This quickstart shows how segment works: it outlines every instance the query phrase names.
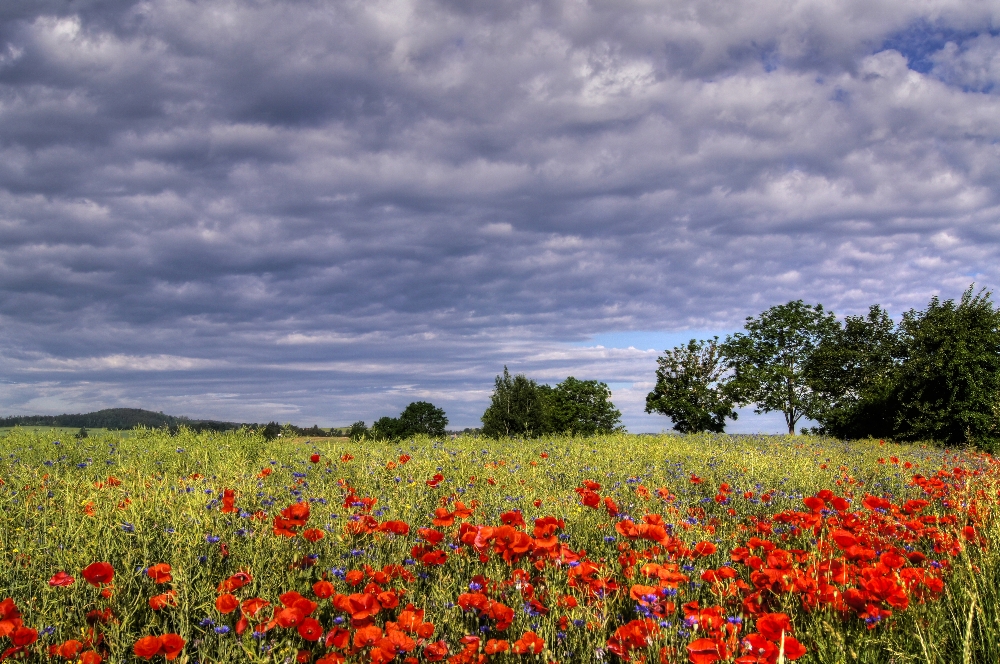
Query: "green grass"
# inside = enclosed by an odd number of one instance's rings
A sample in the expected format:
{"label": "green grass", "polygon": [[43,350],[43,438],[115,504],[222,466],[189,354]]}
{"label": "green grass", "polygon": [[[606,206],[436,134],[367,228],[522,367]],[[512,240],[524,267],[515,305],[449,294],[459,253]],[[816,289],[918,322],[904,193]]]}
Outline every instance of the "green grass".
{"label": "green grass", "polygon": [[[676,611],[648,649],[653,662],[662,648],[678,653],[668,661],[687,661],[685,646],[700,635],[683,626],[679,605],[696,599],[704,606],[721,605],[752,632],[752,618],[698,579],[701,571],[727,562],[730,549],[745,542],[754,519],[785,510],[804,510],[802,499],[824,489],[855,492],[855,509],[866,492],[888,496],[897,504],[923,495],[910,476],[960,466],[985,470],[968,481],[969,499],[978,491],[979,531],[988,547],[967,546],[952,561],[943,595],[908,607],[870,629],[856,615],[823,608],[807,612],[793,593],[773,597],[771,609],[791,615],[797,637],[809,650],[799,662],[1000,662],[1000,528],[996,522],[997,468],[981,456],[923,446],[844,442],[812,437],[724,436],[613,436],[585,439],[560,437],[526,441],[463,438],[436,443],[426,439],[393,444],[318,439],[311,444],[271,441],[241,433],[91,432],[89,439],[73,440],[74,429],[17,428],[0,439],[0,586],[19,606],[25,624],[43,631],[33,653],[68,639],[84,640],[88,611],[111,608],[117,620],[98,627],[104,655],[115,662],[133,660],[132,646],[141,635],[177,632],[188,641],[183,657],[192,662],[287,661],[303,648],[315,659],[326,649],[277,627],[260,638],[217,633],[215,627],[234,627],[238,614],[220,615],[214,607],[219,582],[243,568],[252,572],[253,582],[237,594],[243,599],[257,595],[277,605],[279,594],[293,590],[313,599],[311,586],[325,575],[341,593],[360,592],[339,578],[348,570],[405,563],[420,527],[432,527],[433,512],[449,497],[477,506],[469,524],[500,526],[500,514],[520,508],[531,532],[532,519],[549,515],[566,520],[561,542],[602,566],[602,574],[622,587],[601,600],[568,585],[567,566],[550,564],[539,570],[526,559],[511,565],[494,553],[484,564],[465,547],[442,547],[449,557],[443,566],[406,565],[416,578],[386,585],[404,592],[399,608],[412,601],[456,654],[463,634],[514,640],[529,629],[546,640],[545,661],[620,661],[606,649],[614,629],[638,617],[627,590],[644,577],[625,578],[619,560],[622,539],[607,512],[583,507],[574,489],[590,478],[636,522],[646,513],[661,514],[687,546],[704,539],[718,544],[718,553],[692,562],[691,583],[681,585]],[[454,605],[478,573],[503,584],[495,596],[516,610],[513,626],[504,631],[478,631],[485,623]],[[344,532],[355,509],[343,507],[345,483],[360,497],[375,497],[377,521],[402,520],[412,527],[408,537]],[[281,509],[300,499],[312,501],[308,527],[323,528],[327,535],[318,542],[274,536],[270,522]],[[109,561],[116,570],[110,600],[84,581],[79,571],[94,561]],[[513,576],[521,568],[550,614],[530,616]],[[771,537],[780,547],[814,550],[816,541],[811,533]],[[143,571],[159,561],[173,566],[173,582],[157,587]],[[169,589],[177,590],[177,606],[153,612],[147,600]],[[223,488],[234,489],[240,513],[222,514],[218,499]],[[328,631],[339,613],[324,599],[315,613]],[[47,580],[61,570],[77,577],[71,587],[49,587]],[[927,510],[936,514],[964,514],[965,507],[934,502]],[[734,488],[729,506],[713,499],[723,482]],[[561,610],[555,600],[567,594],[579,598],[579,608]],[[535,661],[534,657],[505,653],[489,661]],[[655,495],[662,486],[677,498],[669,506]],[[460,523],[440,529],[453,544]],[[917,545],[933,559],[946,559],[924,542]],[[398,609],[381,612],[376,623],[392,620]],[[445,478],[435,489],[425,483],[438,472]],[[268,513],[265,522],[245,517],[259,510]],[[348,661],[371,661],[365,650]],[[654,493],[647,500],[636,490],[640,485]],[[756,498],[765,492],[774,496],[768,505]],[[318,556],[315,566],[302,564],[309,554]],[[650,545],[640,540],[632,548],[641,553]],[[403,466],[397,458],[405,453],[413,458]],[[878,462],[896,456],[900,464]],[[109,475],[122,482],[108,487]]]}

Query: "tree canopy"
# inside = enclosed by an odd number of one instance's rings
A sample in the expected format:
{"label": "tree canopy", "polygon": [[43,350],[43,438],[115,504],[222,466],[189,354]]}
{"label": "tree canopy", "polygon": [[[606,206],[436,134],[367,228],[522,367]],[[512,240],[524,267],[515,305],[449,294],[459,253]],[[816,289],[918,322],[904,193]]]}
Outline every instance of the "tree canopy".
{"label": "tree canopy", "polygon": [[622,430],[621,414],[610,400],[611,392],[605,383],[594,380],[580,380],[571,376],[554,387],[540,384],[522,374],[511,376],[505,365],[503,374],[496,377],[494,390],[490,404],[482,416],[483,434],[490,437],[537,436],[553,433],[568,433],[576,435],[591,435]]}
{"label": "tree canopy", "polygon": [[502,437],[539,435],[545,432],[545,404],[536,381],[529,379],[522,373],[512,377],[505,365],[502,375],[497,375],[490,404],[481,418],[483,435],[496,438]]}
{"label": "tree canopy", "polygon": [[547,430],[556,433],[570,433],[574,435],[592,435],[600,433],[609,433],[623,429],[621,422],[621,413],[611,401],[611,391],[605,383],[594,380],[579,380],[571,376],[544,394],[544,399],[547,403],[546,411],[548,415]]}
{"label": "tree canopy", "polygon": [[895,432],[897,437],[904,440],[930,439],[954,445],[975,444],[988,449],[995,449],[1000,438],[1000,312],[993,305],[990,292],[983,290],[974,295],[971,286],[957,303],[950,299],[942,302],[935,296],[924,311],[910,310],[904,314],[899,329],[905,352],[894,394],[896,403]]}
{"label": "tree canopy", "polygon": [[745,333],[738,333],[727,338],[721,349],[729,367],[733,373],[726,385],[726,394],[738,405],[755,404],[757,413],[782,411],[790,435],[794,435],[797,422],[803,417],[813,417],[822,411],[824,404],[822,396],[815,391],[807,378],[806,369],[812,355],[823,340],[838,333],[840,326],[832,312],[826,312],[821,304],[811,305],[798,300],[772,307],[755,317],[746,318]]}
{"label": "tree canopy", "polygon": [[711,432],[720,433],[724,431],[726,418],[736,420],[737,414],[733,409],[733,401],[724,390],[724,380],[727,368],[719,350],[718,337],[701,341],[691,339],[686,346],[677,346],[657,359],[656,386],[646,397],[646,413],[658,412],[672,419],[674,429],[682,433]]}
{"label": "tree canopy", "polygon": [[419,401],[410,403],[398,417],[392,417],[384,416],[375,421],[370,430],[365,428],[364,422],[356,422],[351,426],[350,434],[352,439],[356,440],[366,436],[378,440],[396,440],[422,434],[432,436],[444,436],[448,421],[443,409],[436,407],[430,402]]}
{"label": "tree canopy", "polygon": [[867,436],[886,437],[893,435],[894,421],[893,391],[899,379],[898,372],[906,352],[894,323],[886,311],[878,305],[873,305],[866,316],[846,316],[839,332],[824,338],[809,359],[806,369],[807,379],[815,392],[820,397],[821,405],[812,416],[820,425],[817,431],[843,438],[859,438]]}

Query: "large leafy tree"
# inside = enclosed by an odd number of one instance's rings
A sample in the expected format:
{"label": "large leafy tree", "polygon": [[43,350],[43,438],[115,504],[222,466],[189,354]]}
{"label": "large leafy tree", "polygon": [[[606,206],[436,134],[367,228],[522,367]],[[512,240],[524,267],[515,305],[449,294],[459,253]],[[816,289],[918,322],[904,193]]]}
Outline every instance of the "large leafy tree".
{"label": "large leafy tree", "polygon": [[718,337],[708,340],[690,340],[686,346],[677,346],[658,358],[655,387],[646,397],[646,413],[658,412],[672,419],[674,429],[682,433],[708,432],[723,433],[726,418],[737,419],[737,414],[733,409],[733,400],[723,389],[724,376],[727,369],[719,350]]}
{"label": "large leafy tree", "polygon": [[611,392],[607,384],[594,380],[579,380],[571,376],[550,390],[545,391],[544,398],[548,422],[546,428],[552,432],[579,435],[593,435],[599,433],[609,433],[622,430],[621,413],[611,401]]}
{"label": "large leafy tree", "polygon": [[397,440],[405,436],[406,432],[399,418],[384,416],[375,421],[368,433],[371,438],[377,440]]}
{"label": "large leafy tree", "polygon": [[404,436],[423,434],[431,436],[444,436],[448,421],[443,409],[436,407],[431,403],[423,401],[417,401],[409,404],[399,416],[401,427],[405,431]]}
{"label": "large leafy tree", "polygon": [[783,413],[789,434],[794,436],[796,423],[803,417],[812,417],[820,413],[823,407],[822,396],[814,390],[807,379],[806,367],[813,353],[823,340],[838,332],[840,325],[833,314],[824,310],[822,304],[810,305],[798,300],[769,308],[757,317],[746,318],[745,332],[729,336],[721,347],[722,353],[733,373],[726,385],[726,393],[738,405],[756,404],[756,413],[779,411]]}
{"label": "large leafy tree", "polygon": [[819,432],[849,439],[868,437],[887,437],[893,435],[895,406],[893,391],[898,382],[898,373],[905,351],[895,324],[886,311],[878,305],[873,305],[866,316],[846,316],[841,329],[835,334],[823,338],[807,362],[806,371],[809,383],[822,400],[821,406],[812,417],[820,423]]}
{"label": "large leafy tree", "polygon": [[365,430],[363,421],[352,425],[352,439],[355,435],[359,437],[366,435],[378,440],[395,440],[421,434],[432,436],[443,436],[448,422],[445,412],[427,401],[411,402],[398,417],[382,417],[375,421],[370,430]]}
{"label": "large leafy tree", "polygon": [[896,396],[898,407],[895,424],[897,437],[910,440],[930,439],[953,445],[975,444],[988,449],[995,449],[1000,438],[1000,311],[994,308],[990,292],[983,290],[974,295],[971,286],[957,303],[953,300],[941,301],[935,296],[924,311],[911,310],[904,314],[900,327],[906,358],[901,367]]}
{"label": "large leafy tree", "polygon": [[520,373],[512,377],[505,365],[503,374],[496,377],[491,402],[482,417],[484,435],[496,438],[520,435],[531,436],[544,433],[546,428],[546,400],[541,393],[537,383]]}

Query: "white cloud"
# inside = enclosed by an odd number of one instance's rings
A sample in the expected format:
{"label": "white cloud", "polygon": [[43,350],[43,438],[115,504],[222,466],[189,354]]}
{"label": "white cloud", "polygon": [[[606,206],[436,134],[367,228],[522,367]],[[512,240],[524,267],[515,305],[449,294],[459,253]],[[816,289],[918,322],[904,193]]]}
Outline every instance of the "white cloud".
{"label": "white cloud", "polygon": [[999,12],[994,3],[939,1],[710,3],[448,2],[309,3],[152,0],[140,3],[38,3],[0,20],[0,350],[11,362],[14,389],[0,393],[0,405],[137,403],[204,416],[274,419],[266,411],[332,423],[396,412],[411,398],[430,395],[448,402],[462,424],[474,424],[495,376],[505,362],[548,382],[572,375],[614,382],[634,426],[656,426],[641,408],[656,356],[632,348],[573,346],[594,334],[642,330],[730,330],[767,306],[799,297],[853,314],[878,301],[896,312],[924,305],[932,293],[957,295],[971,280],[994,288],[1000,280],[1000,96],[996,95]]}

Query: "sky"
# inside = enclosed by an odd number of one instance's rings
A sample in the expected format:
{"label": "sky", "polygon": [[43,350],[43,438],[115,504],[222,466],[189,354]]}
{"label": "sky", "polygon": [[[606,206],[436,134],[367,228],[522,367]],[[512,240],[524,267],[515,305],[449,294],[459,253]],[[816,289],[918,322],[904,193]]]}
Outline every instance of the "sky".
{"label": "sky", "polygon": [[[0,414],[52,414],[134,406],[197,418],[338,425],[396,414],[413,400],[443,406],[454,428],[476,427],[502,367],[551,384],[572,376],[608,382],[630,432],[669,430],[668,418],[643,413],[660,352],[689,338],[730,334],[768,307],[798,298],[848,316],[878,302],[896,316],[937,296],[956,299],[970,284],[995,289],[1000,281],[1000,6],[993,0],[760,0],[756,2],[603,0],[323,0],[4,0],[0,5]],[[747,409],[729,431],[781,431],[781,413],[756,417]]]}

